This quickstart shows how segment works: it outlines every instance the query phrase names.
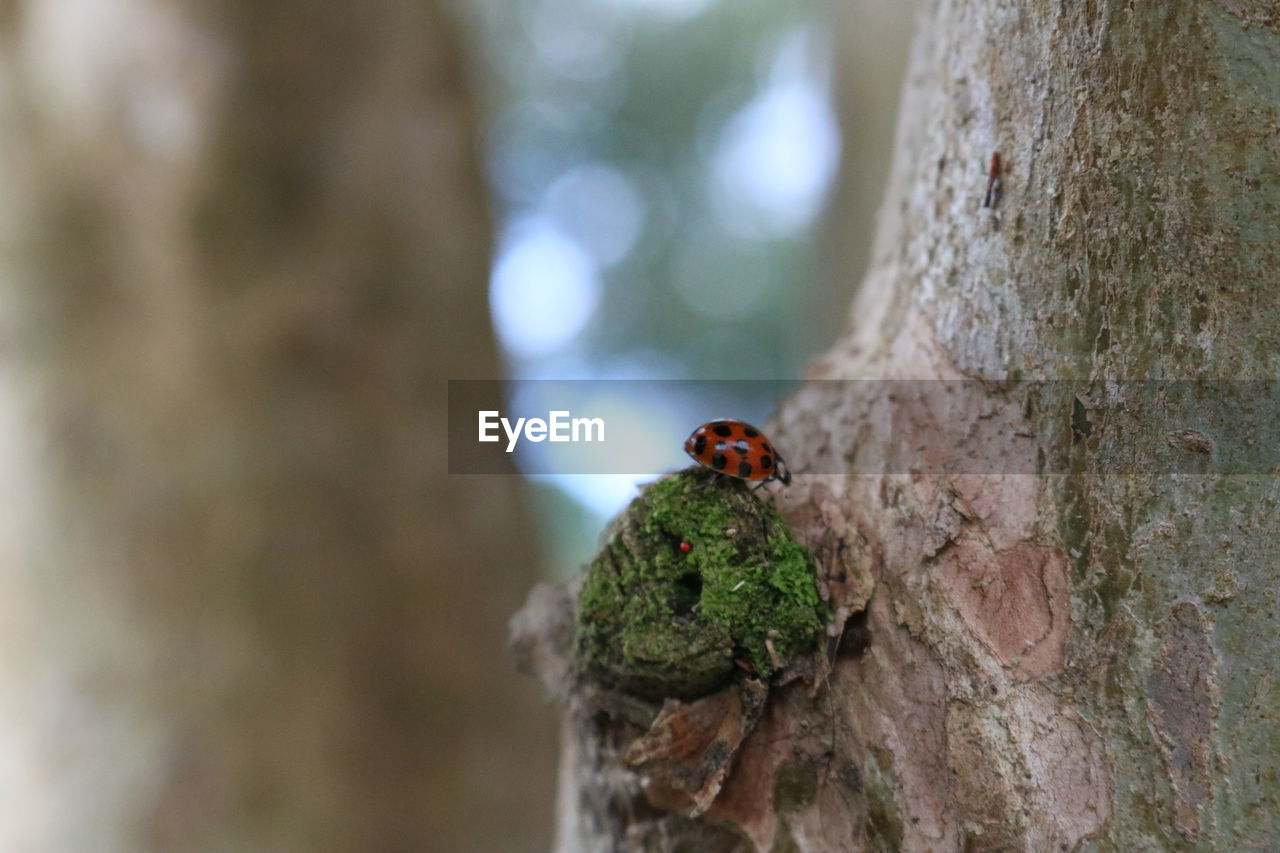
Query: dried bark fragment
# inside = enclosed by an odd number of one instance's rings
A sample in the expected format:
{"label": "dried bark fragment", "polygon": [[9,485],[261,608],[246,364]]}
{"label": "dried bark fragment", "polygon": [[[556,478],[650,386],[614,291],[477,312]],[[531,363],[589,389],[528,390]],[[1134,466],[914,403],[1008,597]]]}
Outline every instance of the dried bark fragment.
{"label": "dried bark fragment", "polygon": [[648,732],[629,747],[623,757],[626,765],[646,776],[645,793],[652,806],[697,816],[705,812],[721,789],[733,758],[759,718],[767,693],[766,687],[760,681],[749,679],[711,696],[689,703],[668,699]]}

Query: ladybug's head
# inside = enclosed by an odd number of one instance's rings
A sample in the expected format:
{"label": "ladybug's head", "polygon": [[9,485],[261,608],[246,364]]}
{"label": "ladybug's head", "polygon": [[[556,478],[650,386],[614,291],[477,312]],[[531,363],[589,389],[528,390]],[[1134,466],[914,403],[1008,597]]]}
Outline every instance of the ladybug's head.
{"label": "ladybug's head", "polygon": [[685,452],[696,461],[706,465],[706,459],[707,445],[708,441],[706,431],[706,427],[702,426],[695,430],[685,441],[683,447]]}

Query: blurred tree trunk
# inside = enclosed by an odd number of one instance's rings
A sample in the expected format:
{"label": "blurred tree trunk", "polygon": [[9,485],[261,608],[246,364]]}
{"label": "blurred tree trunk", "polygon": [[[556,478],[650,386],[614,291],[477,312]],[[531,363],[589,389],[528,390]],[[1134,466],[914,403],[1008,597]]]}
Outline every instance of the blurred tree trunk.
{"label": "blurred tree trunk", "polygon": [[4,242],[0,553],[4,591],[0,614],[0,849],[22,853],[86,851],[545,851],[550,829],[553,725],[528,685],[511,678],[503,644],[503,622],[537,572],[531,530],[517,490],[446,477],[445,378],[496,375],[499,369],[485,302],[490,231],[477,157],[476,112],[455,27],[435,2],[186,2],[33,0],[0,6],[0,229]]}
{"label": "blurred tree trunk", "polygon": [[[655,813],[633,787],[631,802],[599,794],[609,780],[596,767],[610,754],[594,720],[578,721],[565,765],[562,820],[573,829],[560,850],[997,851],[1280,850],[1278,790],[1280,579],[1280,487],[1274,474],[1158,474],[1126,452],[1196,428],[1203,412],[1158,406],[1090,412],[1065,405],[1028,408],[1006,434],[1011,447],[986,447],[993,461],[1018,442],[1030,442],[1068,476],[801,476],[778,500],[799,528],[825,529],[855,552],[875,582],[861,645],[839,659],[826,687],[811,700],[801,684],[780,691],[736,760],[720,798],[699,822]],[[1123,2],[997,4],[991,0],[930,0],[917,35],[877,248],[844,339],[811,369],[813,379],[878,378],[1063,379],[1089,383],[1138,378],[1275,379],[1280,340],[1280,25],[1270,3],[1135,4]],[[859,426],[878,403],[875,387],[811,384],[785,402],[774,437],[798,472],[867,466],[914,446],[909,429],[889,445],[862,440]],[[990,156],[1004,155],[1003,196],[994,209],[982,208]],[[1255,389],[1224,384],[1212,389],[1218,403],[1249,405]],[[967,413],[922,408],[917,422],[981,416],[986,400]],[[1073,415],[1102,424],[1088,441],[1072,440]],[[996,383],[987,410],[1008,411]],[[1182,447],[1191,454],[1210,448],[1211,435]]]}
{"label": "blurred tree trunk", "polygon": [[887,181],[898,106],[906,64],[906,51],[919,0],[856,0],[845,13],[836,15],[831,38],[834,43],[834,98],[842,139],[839,173],[823,222],[820,251],[824,280],[813,339],[829,344],[843,331],[848,305],[858,290],[861,276],[870,264],[876,217]]}

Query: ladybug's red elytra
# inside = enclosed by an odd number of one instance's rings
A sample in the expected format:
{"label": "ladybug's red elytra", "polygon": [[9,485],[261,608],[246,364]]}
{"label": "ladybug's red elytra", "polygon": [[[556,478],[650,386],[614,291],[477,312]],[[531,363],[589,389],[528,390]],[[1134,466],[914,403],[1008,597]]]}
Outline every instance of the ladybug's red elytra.
{"label": "ladybug's red elytra", "polygon": [[785,486],[790,483],[791,475],[784,461],[761,431],[747,423],[732,419],[716,419],[708,422],[697,428],[684,443],[685,452],[699,463],[723,474],[751,481],[780,480]]}

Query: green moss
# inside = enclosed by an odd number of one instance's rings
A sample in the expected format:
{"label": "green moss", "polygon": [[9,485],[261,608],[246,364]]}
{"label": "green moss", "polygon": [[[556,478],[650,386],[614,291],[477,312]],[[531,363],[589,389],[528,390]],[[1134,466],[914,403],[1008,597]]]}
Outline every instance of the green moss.
{"label": "green moss", "polygon": [[904,826],[895,795],[898,783],[893,772],[891,760],[886,752],[874,748],[868,755],[863,769],[864,789],[866,797],[866,833],[869,849],[875,851],[897,851],[902,849]]}
{"label": "green moss", "polygon": [[818,785],[818,768],[810,761],[797,759],[784,763],[778,768],[774,781],[773,799],[775,813],[782,815],[797,811],[813,802],[817,795]]}
{"label": "green moss", "polygon": [[780,516],[741,482],[693,467],[648,486],[615,523],[607,543],[591,563],[580,596],[577,632],[580,672],[633,694],[653,698],[695,698],[723,687],[737,670],[735,660],[746,662],[767,679],[788,659],[812,649],[826,617],[816,588],[816,566],[808,548],[797,542]]}

